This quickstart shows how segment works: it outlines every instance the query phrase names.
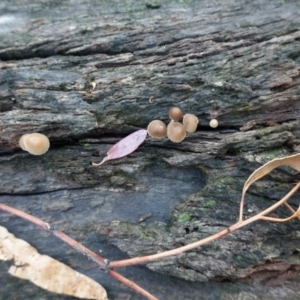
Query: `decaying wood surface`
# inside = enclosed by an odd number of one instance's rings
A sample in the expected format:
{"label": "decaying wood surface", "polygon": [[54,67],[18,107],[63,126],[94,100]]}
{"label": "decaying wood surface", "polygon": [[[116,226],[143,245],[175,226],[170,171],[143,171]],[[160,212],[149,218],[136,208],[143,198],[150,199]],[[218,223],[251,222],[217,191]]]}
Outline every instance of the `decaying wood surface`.
{"label": "decaying wood surface", "polygon": [[[0,2],[0,201],[38,216],[69,234],[109,259],[149,254],[174,248],[207,236],[225,228],[237,220],[241,191],[244,182],[253,170],[268,160],[300,151],[299,113],[300,109],[300,2],[296,0],[284,1],[247,0],[239,1],[129,1],[5,1]],[[299,299],[300,243],[300,223],[295,221],[285,224],[258,223],[218,241],[176,257],[147,264],[157,274],[142,267],[126,268],[124,273],[161,299],[210,299],[251,299],[263,297],[267,299]],[[184,112],[196,114],[201,122],[196,133],[191,134],[180,144],[148,138],[142,147],[130,156],[95,167],[91,163],[100,161],[111,146],[129,133],[147,126],[154,118],[168,123],[168,108],[178,105]],[[92,263],[25,222],[0,211],[0,224],[18,237],[28,241],[41,252],[54,257],[96,279],[107,288],[112,299],[140,299],[137,295],[107,278]],[[297,174],[285,169],[276,171],[254,185],[246,199],[245,217],[252,215],[281,198],[297,178]],[[23,282],[13,279],[0,268],[0,292],[8,299],[18,296],[21,289],[25,298],[57,299],[57,297]],[[33,156],[19,149],[18,142],[21,134],[40,131],[50,137],[51,150],[44,156]],[[208,124],[211,118],[218,118],[219,127],[213,130]],[[295,209],[299,203],[299,194],[293,198]],[[277,214],[285,216],[286,212],[283,207]],[[236,282],[220,284],[215,281]]]}

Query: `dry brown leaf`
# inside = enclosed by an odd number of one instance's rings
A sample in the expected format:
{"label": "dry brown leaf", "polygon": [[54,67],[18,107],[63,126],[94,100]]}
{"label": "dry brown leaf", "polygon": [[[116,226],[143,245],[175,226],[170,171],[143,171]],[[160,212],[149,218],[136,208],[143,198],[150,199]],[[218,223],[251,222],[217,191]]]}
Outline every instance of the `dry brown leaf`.
{"label": "dry brown leaf", "polygon": [[[298,171],[300,171],[300,153],[297,154],[281,158],[277,158],[265,164],[253,172],[249,177],[245,183],[243,188],[241,201],[240,212],[240,220],[242,220],[242,213],[244,202],[245,194],[251,184],[269,173],[276,168],[282,166],[288,166]],[[293,217],[298,217],[297,215]]]}
{"label": "dry brown leaf", "polygon": [[23,279],[27,279],[38,286],[55,293],[70,295],[79,298],[88,299],[107,300],[107,294],[104,288],[99,284],[87,276],[81,274],[60,262],[59,262],[48,256],[39,254],[36,249],[26,242],[17,238],[12,234],[8,232],[6,228],[0,226],[0,260],[14,260],[14,265],[11,266],[8,272],[12,275]]}
{"label": "dry brown leaf", "polygon": [[248,189],[250,185],[256,181],[269,173],[276,168],[280,166],[288,166],[300,171],[300,153],[297,154],[281,158],[277,158],[265,164],[261,167],[256,170],[252,173],[244,184],[243,193]]}

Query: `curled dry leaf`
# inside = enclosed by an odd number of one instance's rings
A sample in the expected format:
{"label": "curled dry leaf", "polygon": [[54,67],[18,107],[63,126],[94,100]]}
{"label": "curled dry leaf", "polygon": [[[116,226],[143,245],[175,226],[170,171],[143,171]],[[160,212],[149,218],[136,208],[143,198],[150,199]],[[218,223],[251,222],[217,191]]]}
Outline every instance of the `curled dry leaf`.
{"label": "curled dry leaf", "polygon": [[288,166],[300,171],[300,153],[294,155],[281,158],[277,158],[265,164],[261,167],[254,171],[249,177],[245,183],[243,189],[243,194],[248,189],[250,185],[256,181],[269,173],[276,168],[282,166]]}
{"label": "curled dry leaf", "polygon": [[117,143],[111,148],[109,150],[106,157],[99,163],[93,163],[94,166],[98,166],[102,164],[106,161],[121,158],[133,152],[134,151],[143,143],[147,136],[147,130],[143,129],[141,129],[129,135],[121,140]]}
{"label": "curled dry leaf", "polygon": [[68,295],[79,298],[88,299],[107,300],[107,294],[104,288],[96,282],[88,277],[79,273],[78,272],[46,255],[39,254],[36,249],[26,242],[17,238],[12,234],[7,231],[4,227],[0,226],[0,260],[14,260],[14,265],[11,266],[8,272],[12,275],[23,279],[27,279],[38,286],[55,293]]}
{"label": "curled dry leaf", "polygon": [[242,211],[246,192],[250,186],[253,183],[269,173],[276,168],[282,166],[288,166],[298,171],[300,171],[300,153],[297,154],[281,158],[277,158],[270,161],[254,171],[249,177],[245,183],[243,188],[241,202],[240,216],[240,220],[242,220]]}

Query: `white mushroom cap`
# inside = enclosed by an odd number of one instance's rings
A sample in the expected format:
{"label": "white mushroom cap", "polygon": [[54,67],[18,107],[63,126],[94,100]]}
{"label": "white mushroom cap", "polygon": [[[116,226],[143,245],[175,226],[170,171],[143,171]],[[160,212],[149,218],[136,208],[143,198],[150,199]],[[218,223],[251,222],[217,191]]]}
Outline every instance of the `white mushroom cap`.
{"label": "white mushroom cap", "polygon": [[173,107],[169,109],[169,116],[171,120],[175,121],[179,121],[182,117],[183,114],[181,109],[178,107]]}
{"label": "white mushroom cap", "polygon": [[186,131],[184,127],[180,122],[172,121],[168,124],[167,129],[167,135],[169,139],[173,142],[178,143],[182,141],[183,141],[186,136]]}
{"label": "white mushroom cap", "polygon": [[164,138],[167,134],[167,129],[165,123],[159,120],[154,120],[150,122],[147,128],[148,133],[151,137],[158,138]]}
{"label": "white mushroom cap", "polygon": [[209,122],[210,127],[214,128],[218,127],[218,123],[217,119],[211,119],[210,124]]}
{"label": "white mushroom cap", "polygon": [[185,114],[183,118],[183,124],[187,132],[195,132],[197,128],[199,121],[197,117],[193,114]]}
{"label": "white mushroom cap", "polygon": [[50,146],[50,144],[49,140],[45,135],[38,133],[34,133],[30,134],[26,134],[21,137],[19,141],[19,144],[22,149],[34,155],[41,155],[47,152]]}

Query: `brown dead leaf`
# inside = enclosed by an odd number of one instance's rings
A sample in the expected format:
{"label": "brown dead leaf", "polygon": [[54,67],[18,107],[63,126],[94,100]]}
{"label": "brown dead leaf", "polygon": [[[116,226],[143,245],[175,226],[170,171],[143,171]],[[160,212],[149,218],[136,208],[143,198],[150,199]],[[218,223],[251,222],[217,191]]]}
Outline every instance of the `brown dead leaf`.
{"label": "brown dead leaf", "polygon": [[[242,220],[242,216],[243,210],[244,200],[246,192],[250,186],[253,183],[269,173],[276,168],[282,166],[288,166],[298,171],[300,171],[300,153],[297,154],[281,158],[277,158],[265,164],[253,172],[249,177],[245,183],[243,188],[240,207],[240,221]],[[299,213],[297,212],[294,216],[290,217],[292,218],[299,217]]]}
{"label": "brown dead leaf", "polygon": [[266,175],[276,168],[282,166],[288,166],[299,171],[300,171],[300,153],[297,154],[281,158],[277,158],[265,164],[261,167],[254,171],[249,177],[245,183],[243,189],[243,196],[252,183],[253,183],[259,179]]}
{"label": "brown dead leaf", "polygon": [[0,260],[14,260],[14,265],[11,266],[8,272],[12,275],[23,279],[27,279],[38,286],[55,293],[70,295],[79,298],[88,299],[107,300],[107,294],[104,288],[92,279],[86,276],[81,274],[60,262],[59,262],[48,256],[39,254],[36,249],[26,242],[9,233],[6,228],[0,226]]}

